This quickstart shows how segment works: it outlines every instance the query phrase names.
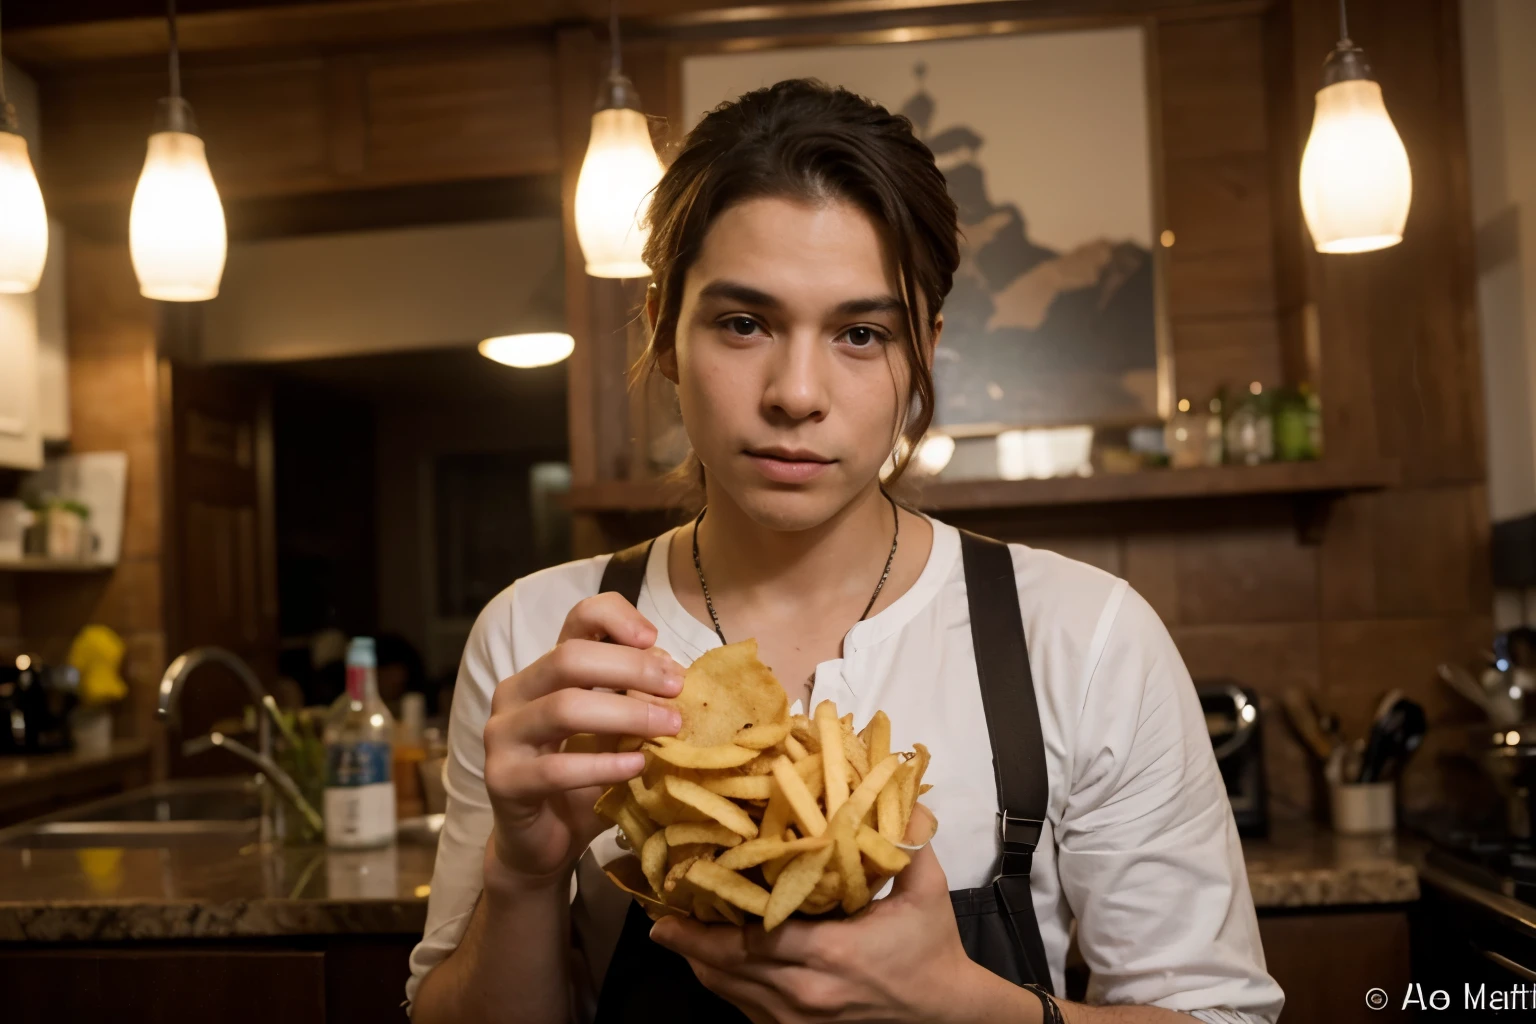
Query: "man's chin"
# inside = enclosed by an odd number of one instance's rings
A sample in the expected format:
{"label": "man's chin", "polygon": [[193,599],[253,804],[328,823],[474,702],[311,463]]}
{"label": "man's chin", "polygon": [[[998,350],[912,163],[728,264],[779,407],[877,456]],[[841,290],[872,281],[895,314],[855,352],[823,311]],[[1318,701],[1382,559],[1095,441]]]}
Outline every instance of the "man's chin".
{"label": "man's chin", "polygon": [[845,507],[856,496],[850,490],[831,481],[820,480],[813,483],[792,486],[759,483],[745,484],[734,481],[721,481],[727,494],[748,518],[762,527],[785,532],[796,532],[815,528],[827,522]]}

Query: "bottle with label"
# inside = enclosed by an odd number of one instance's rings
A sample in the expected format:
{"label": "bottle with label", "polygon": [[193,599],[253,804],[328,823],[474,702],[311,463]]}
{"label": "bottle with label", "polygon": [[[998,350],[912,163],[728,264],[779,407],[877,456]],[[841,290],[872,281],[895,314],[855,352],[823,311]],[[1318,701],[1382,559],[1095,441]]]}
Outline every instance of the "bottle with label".
{"label": "bottle with label", "polygon": [[392,740],[396,723],[378,692],[374,639],[358,636],[348,645],[346,661],[346,691],[333,705],[324,730],[327,772],[324,799],[326,843],[332,847],[357,848],[384,846],[394,841],[396,832],[395,794],[391,776]]}

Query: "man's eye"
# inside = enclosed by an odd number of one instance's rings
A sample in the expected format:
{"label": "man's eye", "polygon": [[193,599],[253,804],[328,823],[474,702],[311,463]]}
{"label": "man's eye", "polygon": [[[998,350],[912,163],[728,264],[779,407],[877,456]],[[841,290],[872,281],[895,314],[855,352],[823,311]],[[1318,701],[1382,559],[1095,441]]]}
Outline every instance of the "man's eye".
{"label": "man's eye", "polygon": [[750,336],[756,332],[758,326],[755,320],[747,317],[731,317],[725,323],[727,329],[737,336],[744,337]]}
{"label": "man's eye", "polygon": [[877,343],[881,340],[880,334],[870,327],[857,326],[848,329],[845,333],[848,342],[855,347],[865,347]]}

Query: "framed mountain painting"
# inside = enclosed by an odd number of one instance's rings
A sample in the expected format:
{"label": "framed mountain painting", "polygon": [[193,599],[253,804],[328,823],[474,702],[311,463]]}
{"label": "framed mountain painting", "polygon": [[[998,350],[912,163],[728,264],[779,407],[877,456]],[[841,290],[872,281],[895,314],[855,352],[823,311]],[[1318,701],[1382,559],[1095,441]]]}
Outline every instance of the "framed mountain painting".
{"label": "framed mountain painting", "polygon": [[680,55],[681,126],[685,131],[718,103],[786,78],[811,77],[848,88],[906,116],[933,152],[960,212],[962,261],[944,309],[945,329],[934,359],[937,389],[936,428],[955,436],[985,436],[1012,429],[1066,425],[1121,426],[1158,422],[1168,410],[1170,369],[1164,316],[1156,131],[1150,64],[1152,27],[1140,22],[1077,30],[983,32],[954,38],[954,28],[901,32],[903,41],[926,31],[935,37],[894,43],[865,36],[837,45],[770,45],[744,52],[730,46]]}

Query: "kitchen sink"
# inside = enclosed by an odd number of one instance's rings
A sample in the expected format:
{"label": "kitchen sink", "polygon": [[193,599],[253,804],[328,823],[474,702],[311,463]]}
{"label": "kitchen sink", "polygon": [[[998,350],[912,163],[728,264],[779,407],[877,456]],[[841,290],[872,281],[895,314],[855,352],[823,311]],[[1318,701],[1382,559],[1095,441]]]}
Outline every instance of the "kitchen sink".
{"label": "kitchen sink", "polygon": [[259,838],[261,821],[261,790],[247,778],[186,779],[160,783],[52,814],[0,830],[0,847],[53,848],[175,846],[211,842],[246,842]]}

